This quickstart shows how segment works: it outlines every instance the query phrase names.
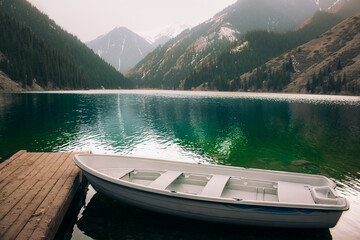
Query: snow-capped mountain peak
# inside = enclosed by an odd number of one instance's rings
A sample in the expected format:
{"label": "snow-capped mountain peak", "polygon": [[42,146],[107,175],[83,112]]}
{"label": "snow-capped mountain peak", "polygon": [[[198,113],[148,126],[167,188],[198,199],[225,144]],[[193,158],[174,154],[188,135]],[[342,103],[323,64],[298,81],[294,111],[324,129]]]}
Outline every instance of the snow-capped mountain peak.
{"label": "snow-capped mountain peak", "polygon": [[182,32],[187,29],[191,29],[191,25],[187,24],[182,24],[178,25],[173,25],[166,28],[157,35],[155,36],[158,38],[164,36],[168,36],[172,38],[176,37],[178,35]]}
{"label": "snow-capped mountain peak", "polygon": [[169,40],[175,37],[182,32],[187,29],[191,29],[192,26],[188,24],[178,23],[180,24],[169,25],[165,27],[151,30],[149,31],[138,33],[141,36],[149,42],[151,44],[156,46],[160,45],[158,44],[162,45],[165,43]]}

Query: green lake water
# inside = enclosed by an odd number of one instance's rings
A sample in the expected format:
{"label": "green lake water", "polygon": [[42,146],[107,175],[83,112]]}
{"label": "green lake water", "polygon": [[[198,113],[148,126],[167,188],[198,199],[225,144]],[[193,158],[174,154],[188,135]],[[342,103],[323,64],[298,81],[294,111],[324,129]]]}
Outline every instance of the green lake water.
{"label": "green lake water", "polygon": [[97,193],[90,187],[86,197],[85,205],[77,216],[76,223],[70,227],[71,239],[289,239],[289,234],[296,239],[360,239],[359,221],[360,217],[360,97],[339,97],[300,95],[254,94],[202,92],[151,91],[138,91],[29,93],[0,93],[0,163],[19,150],[24,149],[30,152],[82,151],[90,150],[94,153],[106,153],[166,159],[177,161],[197,162],[318,174],[326,175],[336,182],[338,192],[350,200],[350,210],[344,213],[337,226],[329,230],[292,230],[221,225],[187,220],[156,214],[122,204]]}

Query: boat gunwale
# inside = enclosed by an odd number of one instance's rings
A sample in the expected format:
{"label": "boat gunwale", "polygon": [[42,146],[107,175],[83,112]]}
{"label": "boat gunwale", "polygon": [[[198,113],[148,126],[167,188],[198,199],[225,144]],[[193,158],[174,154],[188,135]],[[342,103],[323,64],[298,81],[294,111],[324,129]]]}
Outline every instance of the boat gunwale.
{"label": "boat gunwale", "polygon": [[[195,163],[180,162],[165,160],[118,155],[98,154],[76,154],[73,158],[76,165],[83,171],[99,179],[115,185],[120,185],[128,188],[166,196],[201,201],[208,201],[217,203],[239,205],[268,207],[311,210],[332,211],[347,211],[349,208],[349,203],[347,199],[342,197],[345,201],[344,205],[323,204],[289,203],[259,200],[247,200],[232,198],[217,197],[201,195],[197,195],[184,192],[178,192],[165,189],[159,189],[121,179],[114,178],[92,168],[83,163],[78,157],[80,155],[84,157],[88,156],[92,157],[97,156],[114,157],[116,158],[123,157],[128,159],[133,158],[144,160],[151,160],[159,162],[176,163],[190,165],[199,165]],[[227,166],[222,165],[204,164],[204,166],[225,168],[232,169],[253,170],[268,173],[275,173],[288,174],[298,176],[311,176],[323,178],[325,180],[329,183],[335,185],[330,187],[335,188],[336,185],[332,180],[322,175],[298,173],[281,171],[248,168]]]}
{"label": "boat gunwale", "polygon": [[[243,205],[249,207],[262,207],[272,209],[277,209],[292,210],[303,211],[301,210],[308,211],[320,211],[329,212],[327,211],[336,212],[342,212],[347,210],[337,209],[331,209],[313,208],[309,208],[297,207],[295,203],[294,206],[269,205],[259,204],[265,201],[255,201],[257,200],[249,201],[236,201],[230,198],[229,197],[230,201],[211,201],[211,199],[217,199],[214,197],[205,197],[208,199],[199,199],[191,197],[187,197],[184,195],[193,196],[192,194],[183,193],[179,192],[174,193],[171,195],[165,193],[173,193],[168,190],[164,190],[164,192],[160,193],[152,191],[142,189],[131,186],[123,185],[121,183],[120,187],[127,188],[136,191],[144,192],[152,194],[161,195],[165,195],[169,197],[184,199],[192,201],[201,201],[212,202],[216,204],[222,204],[231,206],[236,207]],[[90,173],[86,173],[102,181],[104,181],[116,186],[120,185],[117,183],[92,174]],[[133,183],[135,185],[144,186],[139,184]],[[226,199],[225,197],[220,199]]]}

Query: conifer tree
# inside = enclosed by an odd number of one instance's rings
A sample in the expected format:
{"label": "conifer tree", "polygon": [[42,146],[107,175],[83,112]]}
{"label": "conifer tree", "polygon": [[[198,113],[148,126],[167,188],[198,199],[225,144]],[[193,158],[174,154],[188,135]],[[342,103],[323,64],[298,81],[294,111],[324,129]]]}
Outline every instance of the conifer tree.
{"label": "conifer tree", "polygon": [[340,58],[338,59],[337,70],[342,70],[342,67]]}

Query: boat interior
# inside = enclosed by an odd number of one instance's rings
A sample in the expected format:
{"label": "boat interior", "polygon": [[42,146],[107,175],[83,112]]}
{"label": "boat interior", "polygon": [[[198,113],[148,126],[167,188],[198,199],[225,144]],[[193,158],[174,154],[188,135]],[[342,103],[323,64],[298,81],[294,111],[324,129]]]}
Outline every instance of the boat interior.
{"label": "boat interior", "polygon": [[278,202],[302,204],[312,204],[341,205],[342,203],[332,188],[328,186],[312,186],[308,184],[295,182],[277,181],[269,181],[260,179],[244,177],[223,175],[203,174],[179,171],[152,170],[148,170],[125,168],[109,168],[107,169],[98,169],[97,171],[112,178],[118,179],[132,183],[148,187],[148,188],[169,191],[173,193],[182,193],[213,198],[230,199],[236,201],[257,201]]}

